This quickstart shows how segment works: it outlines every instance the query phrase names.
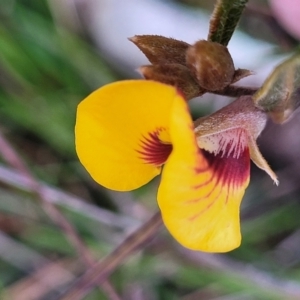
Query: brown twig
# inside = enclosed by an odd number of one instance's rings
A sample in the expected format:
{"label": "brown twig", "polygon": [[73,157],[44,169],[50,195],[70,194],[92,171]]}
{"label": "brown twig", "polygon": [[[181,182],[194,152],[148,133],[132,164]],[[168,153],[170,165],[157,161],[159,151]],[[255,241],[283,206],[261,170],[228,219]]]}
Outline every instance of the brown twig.
{"label": "brown twig", "polygon": [[[64,232],[76,249],[79,255],[87,267],[91,267],[95,264],[92,256],[78,235],[75,229],[71,224],[57,208],[50,202],[45,199],[45,195],[42,191],[41,187],[39,183],[27,167],[22,159],[2,134],[0,131],[0,152],[2,156],[6,161],[9,164],[18,170],[26,176],[30,180],[32,188],[37,196],[41,201],[42,206],[49,216]],[[115,291],[112,285],[107,281],[103,281],[99,286],[103,289],[111,300],[120,300],[120,298]]]}
{"label": "brown twig", "polygon": [[83,274],[81,278],[72,285],[64,294],[59,300],[78,300],[83,298],[89,291],[93,289],[96,284],[105,281],[108,276],[113,272],[115,268],[123,262],[127,257],[144,244],[155,235],[162,224],[162,220],[160,212],[157,212],[149,221],[145,223],[128,237],[112,252],[104,259],[96,264]]}
{"label": "brown twig", "polygon": [[211,92],[211,93],[220,95],[224,96],[233,97],[239,97],[245,95],[253,95],[258,89],[259,88],[252,87],[238,86],[230,85],[228,86],[222,90]]}

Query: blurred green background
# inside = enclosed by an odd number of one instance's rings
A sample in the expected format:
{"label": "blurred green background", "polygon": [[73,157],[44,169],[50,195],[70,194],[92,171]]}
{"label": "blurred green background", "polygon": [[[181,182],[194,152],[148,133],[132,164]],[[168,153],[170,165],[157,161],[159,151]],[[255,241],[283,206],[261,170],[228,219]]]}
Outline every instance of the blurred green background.
{"label": "blurred green background", "polygon": [[[36,191],[30,182],[30,176],[15,164],[6,146],[10,143],[21,159],[25,161],[35,179],[41,182],[45,198],[56,205],[75,228],[89,251],[98,259],[111,252],[123,238],[156,210],[155,196],[158,180],[133,193],[113,193],[102,188],[93,182],[78,162],[74,149],[74,129],[76,105],[93,90],[109,82],[123,78],[125,75],[110,64],[96,47],[85,25],[89,20],[81,20],[81,15],[73,1],[69,1],[69,9],[74,8],[76,19],[60,19],[56,13],[68,1],[22,0],[0,0],[0,132],[5,141],[0,143],[0,299],[24,300],[45,299],[58,299],[61,292],[87,268],[66,234],[41,203]],[[192,252],[182,248],[164,230],[143,250],[134,255],[118,268],[109,279],[120,299],[166,299],[203,300],[216,299],[300,299],[300,201],[299,143],[295,142],[300,119],[296,117],[294,121],[285,126],[269,124],[259,141],[264,155],[279,176],[282,185],[276,189],[265,174],[253,167],[251,184],[243,201],[242,216],[243,243],[240,248],[228,254],[212,255]],[[256,38],[274,43],[278,52],[290,51],[299,44],[276,23],[265,1],[250,1],[251,5],[246,11],[241,22],[241,29]],[[118,299],[101,289],[96,289],[83,299]],[[204,11],[211,12],[214,1],[181,1],[179,5],[194,5],[203,7]],[[168,1],[171,6],[176,1]]]}

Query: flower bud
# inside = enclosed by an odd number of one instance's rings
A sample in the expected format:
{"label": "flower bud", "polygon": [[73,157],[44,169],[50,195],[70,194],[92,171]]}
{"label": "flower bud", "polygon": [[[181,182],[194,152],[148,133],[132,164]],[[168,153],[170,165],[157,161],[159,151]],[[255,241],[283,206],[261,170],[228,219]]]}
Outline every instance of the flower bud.
{"label": "flower bud", "polygon": [[185,65],[185,53],[190,45],[188,43],[171,38],[163,37],[165,36],[151,35],[137,35],[128,39],[132,42],[142,51],[152,64],[161,64],[176,63],[180,64]]}
{"label": "flower bud", "polygon": [[200,40],[193,45],[189,47],[186,53],[186,62],[191,71],[197,79],[198,82],[201,87],[210,91],[214,91],[223,89],[231,83],[235,72],[233,61],[229,52],[226,47],[218,43],[213,42],[209,42],[205,40]]}

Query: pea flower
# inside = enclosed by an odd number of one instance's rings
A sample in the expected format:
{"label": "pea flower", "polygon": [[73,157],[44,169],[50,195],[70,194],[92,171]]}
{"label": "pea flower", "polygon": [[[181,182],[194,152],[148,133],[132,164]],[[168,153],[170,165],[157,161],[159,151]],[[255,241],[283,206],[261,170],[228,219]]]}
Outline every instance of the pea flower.
{"label": "pea flower", "polygon": [[140,187],[162,173],[157,198],[164,223],[169,231],[178,242],[189,249],[211,252],[225,252],[239,247],[241,240],[239,211],[242,198],[249,182],[250,172],[250,158],[259,167],[267,172],[277,184],[276,176],[262,156],[256,144],[256,139],[264,127],[267,119],[266,114],[255,107],[250,96],[242,96],[231,104],[215,113],[193,122],[186,102],[180,91],[169,85],[149,80],[126,80],[107,85],[95,91],[79,104],[75,129],[77,153],[81,162],[96,182],[107,188],[120,191],[129,191]]}

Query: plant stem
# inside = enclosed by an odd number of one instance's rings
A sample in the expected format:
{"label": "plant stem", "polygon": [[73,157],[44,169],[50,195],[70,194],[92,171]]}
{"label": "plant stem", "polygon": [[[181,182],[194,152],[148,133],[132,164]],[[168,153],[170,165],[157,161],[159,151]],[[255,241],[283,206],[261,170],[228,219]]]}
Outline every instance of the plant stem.
{"label": "plant stem", "polygon": [[242,13],[248,0],[218,0],[216,4],[212,15],[210,21],[209,32],[208,37],[208,41],[216,42],[221,44],[227,46],[240,19]]}
{"label": "plant stem", "polygon": [[126,258],[152,238],[157,232],[163,223],[160,212],[157,212],[150,220],[145,223],[134,232],[130,235],[113,251],[104,259],[92,267],[87,271],[65,292],[63,296],[58,299],[63,300],[77,300],[82,299],[89,291],[93,289],[96,284],[105,281],[108,276],[113,272],[115,268],[121,264]]}

